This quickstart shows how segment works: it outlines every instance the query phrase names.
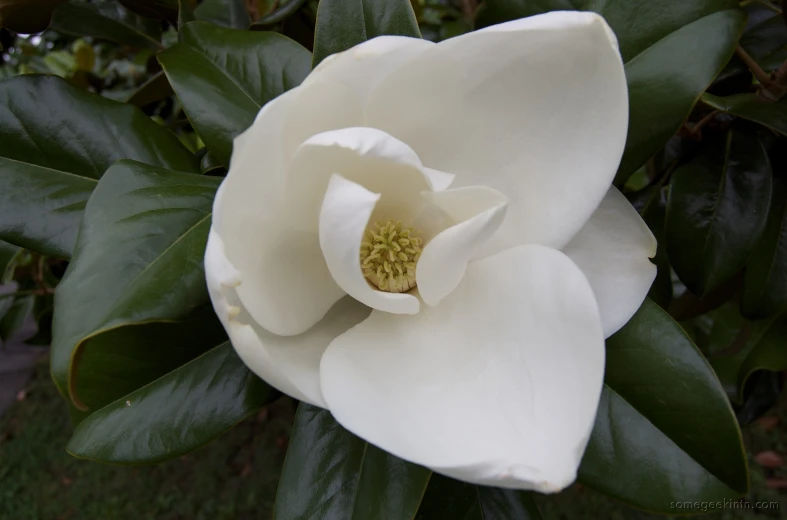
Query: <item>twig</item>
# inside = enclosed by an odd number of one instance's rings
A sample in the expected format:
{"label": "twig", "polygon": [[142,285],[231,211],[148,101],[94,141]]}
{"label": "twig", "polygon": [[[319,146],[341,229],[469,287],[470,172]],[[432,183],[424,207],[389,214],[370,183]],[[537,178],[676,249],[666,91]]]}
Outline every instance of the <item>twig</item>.
{"label": "twig", "polygon": [[737,45],[735,51],[738,56],[746,65],[751,71],[760,83],[765,87],[769,86],[771,82],[771,78],[747,52],[739,45]]}
{"label": "twig", "polygon": [[702,127],[710,121],[714,119],[716,115],[720,113],[720,110],[716,109],[711,112],[702,118],[690,128],[690,131],[695,134],[698,134]]}
{"label": "twig", "polygon": [[768,85],[763,86],[759,93],[760,97],[773,102],[778,101],[787,94],[787,59],[773,75]]}
{"label": "twig", "polygon": [[474,18],[475,12],[478,5],[478,0],[462,0],[462,10],[464,15],[467,20],[472,22]]}

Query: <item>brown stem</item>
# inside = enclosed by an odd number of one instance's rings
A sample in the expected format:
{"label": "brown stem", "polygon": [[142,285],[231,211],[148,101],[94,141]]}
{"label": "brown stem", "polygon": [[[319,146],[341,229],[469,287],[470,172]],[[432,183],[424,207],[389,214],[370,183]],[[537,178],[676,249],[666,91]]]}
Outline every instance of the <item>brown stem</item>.
{"label": "brown stem", "polygon": [[478,4],[478,0],[462,0],[462,7],[463,13],[466,19],[472,22],[474,18],[475,11]]}
{"label": "brown stem", "polygon": [[778,101],[787,94],[787,59],[773,75],[768,85],[764,86],[759,93],[760,97],[770,101]]}
{"label": "brown stem", "polygon": [[739,45],[737,45],[735,51],[738,56],[747,66],[762,85],[766,87],[771,84],[771,78],[747,52]]}
{"label": "brown stem", "polygon": [[714,110],[702,118],[696,123],[690,129],[693,134],[698,134],[702,127],[710,121],[714,119],[716,115],[720,113],[720,110]]}

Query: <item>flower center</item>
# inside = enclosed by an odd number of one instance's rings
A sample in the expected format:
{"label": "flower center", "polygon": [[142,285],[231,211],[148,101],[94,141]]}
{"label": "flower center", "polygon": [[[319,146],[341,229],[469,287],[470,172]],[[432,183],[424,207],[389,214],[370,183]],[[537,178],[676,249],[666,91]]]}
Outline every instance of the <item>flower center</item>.
{"label": "flower center", "polygon": [[395,293],[400,293],[408,291],[416,286],[416,264],[421,254],[423,243],[422,239],[414,235],[413,228],[403,228],[402,223],[389,220],[385,224],[375,223],[372,228],[367,230],[360,248],[360,257],[363,274],[373,285],[383,291]]}

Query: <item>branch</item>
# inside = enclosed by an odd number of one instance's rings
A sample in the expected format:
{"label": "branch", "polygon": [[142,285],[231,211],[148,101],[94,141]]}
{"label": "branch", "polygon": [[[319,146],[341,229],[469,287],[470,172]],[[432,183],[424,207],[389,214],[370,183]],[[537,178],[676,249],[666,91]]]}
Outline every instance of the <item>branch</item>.
{"label": "branch", "polygon": [[737,45],[735,51],[738,56],[746,65],[751,71],[760,83],[765,87],[769,86],[771,82],[771,78],[747,52],[739,45]]}
{"label": "branch", "polygon": [[759,95],[763,98],[774,102],[778,101],[787,94],[787,59],[773,75],[768,84],[766,85],[760,90]]}

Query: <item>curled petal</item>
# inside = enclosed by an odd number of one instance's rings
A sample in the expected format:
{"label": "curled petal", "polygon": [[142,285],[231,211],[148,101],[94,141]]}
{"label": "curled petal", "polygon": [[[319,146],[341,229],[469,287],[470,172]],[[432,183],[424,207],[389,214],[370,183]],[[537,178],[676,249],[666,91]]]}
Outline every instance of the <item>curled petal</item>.
{"label": "curled petal", "polygon": [[222,241],[214,231],[209,237],[205,263],[208,286],[214,308],[229,334],[233,346],[241,359],[254,373],[279,390],[300,400],[322,407],[326,407],[319,385],[319,365],[321,357],[330,341],[367,317],[370,310],[352,299],[344,298],[334,305],[325,317],[303,334],[285,337],[273,334],[260,327],[248,313],[234,291],[241,281],[241,276],[225,258]]}
{"label": "curled petal", "polygon": [[424,197],[444,212],[455,223],[435,235],[424,249],[417,266],[417,283],[420,296],[428,305],[436,305],[459,285],[471,258],[493,235],[503,221],[508,200],[498,191],[484,187],[468,187],[447,190],[440,192],[424,192]]}
{"label": "curled petal", "polygon": [[561,252],[537,245],[521,246],[470,263],[462,284],[436,307],[426,306],[414,317],[373,311],[367,320],[335,339],[324,353],[320,368],[322,391],[331,412],[345,428],[394,455],[459,479],[485,485],[556,492],[572,483],[591,432],[602,386],[604,367],[604,339],[594,295],[582,272]]}
{"label": "curled petal", "polygon": [[657,267],[648,260],[656,255],[656,240],[649,228],[628,201],[616,188],[612,187],[588,222],[563,250],[582,270],[593,288],[599,306],[605,337],[609,337],[627,323],[643,302],[657,274]]}
{"label": "curled petal", "polygon": [[380,196],[353,182],[346,179],[339,175],[333,175],[330,180],[320,214],[319,225],[320,245],[329,270],[337,284],[348,294],[364,304],[372,308],[398,314],[416,314],[419,310],[420,304],[418,299],[411,294],[383,292],[373,288],[367,281],[362,272],[360,261],[360,249],[363,236]]}

